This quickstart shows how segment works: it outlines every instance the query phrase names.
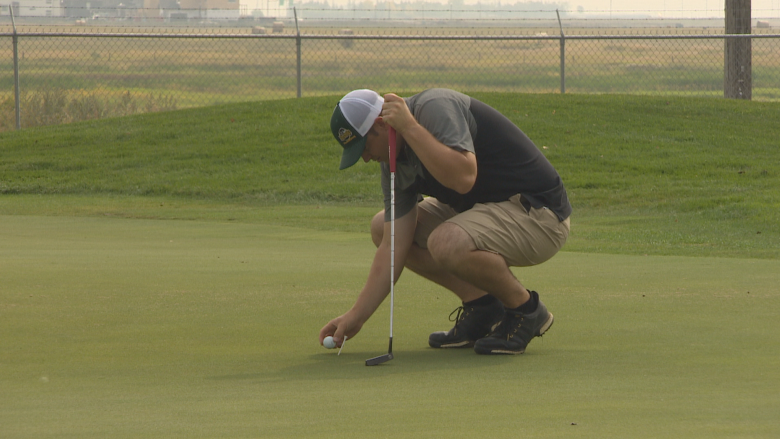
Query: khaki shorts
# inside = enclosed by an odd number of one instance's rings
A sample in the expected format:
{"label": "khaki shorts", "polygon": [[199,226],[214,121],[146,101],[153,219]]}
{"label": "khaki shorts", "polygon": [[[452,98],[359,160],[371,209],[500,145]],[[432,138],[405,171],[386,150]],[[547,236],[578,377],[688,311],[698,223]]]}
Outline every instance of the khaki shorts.
{"label": "khaki shorts", "polygon": [[418,204],[418,221],[414,241],[420,247],[427,248],[427,240],[434,229],[444,222],[456,223],[470,235],[478,249],[498,254],[504,258],[509,266],[533,266],[548,260],[562,248],[568,236],[570,228],[570,220],[560,221],[555,213],[546,208],[528,210],[520,203],[521,195],[517,195],[504,202],[495,203],[477,204],[471,209],[459,214],[447,205],[433,198],[426,198]]}

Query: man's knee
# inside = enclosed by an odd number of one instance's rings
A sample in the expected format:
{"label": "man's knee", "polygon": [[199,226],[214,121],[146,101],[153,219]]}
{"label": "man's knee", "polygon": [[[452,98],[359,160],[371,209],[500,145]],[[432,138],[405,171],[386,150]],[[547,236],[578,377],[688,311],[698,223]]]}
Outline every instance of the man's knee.
{"label": "man's knee", "polygon": [[377,213],[371,220],[371,234],[373,243],[378,247],[381,243],[383,238],[384,230],[384,210]]}
{"label": "man's knee", "polygon": [[427,244],[431,255],[435,261],[446,268],[451,269],[455,268],[462,255],[475,249],[472,238],[459,226],[451,223],[443,223],[430,234]]}

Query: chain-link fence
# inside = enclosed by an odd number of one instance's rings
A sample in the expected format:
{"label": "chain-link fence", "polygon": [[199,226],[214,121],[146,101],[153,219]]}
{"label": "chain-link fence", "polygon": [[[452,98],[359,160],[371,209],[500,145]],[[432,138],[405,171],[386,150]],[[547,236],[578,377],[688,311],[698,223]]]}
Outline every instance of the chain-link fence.
{"label": "chain-link fence", "polygon": [[[381,92],[413,93],[431,87],[448,87],[467,92],[490,91],[544,93],[613,93],[724,96],[724,46],[726,38],[748,38],[718,34],[667,35],[650,29],[635,35],[564,34],[536,30],[530,35],[508,35],[486,29],[467,35],[454,33],[451,28],[443,35],[415,35],[393,34],[392,28],[383,34],[342,29],[313,34],[298,33],[288,28],[283,34],[252,34],[250,27],[240,33],[196,33],[121,29],[107,32],[63,31],[0,32],[0,131],[15,128],[15,105],[18,101],[21,127],[232,102],[343,94],[355,88],[371,88]],[[752,98],[756,100],[780,100],[780,34],[755,34],[749,36],[752,55]],[[19,96],[15,98],[14,64],[18,69]]]}

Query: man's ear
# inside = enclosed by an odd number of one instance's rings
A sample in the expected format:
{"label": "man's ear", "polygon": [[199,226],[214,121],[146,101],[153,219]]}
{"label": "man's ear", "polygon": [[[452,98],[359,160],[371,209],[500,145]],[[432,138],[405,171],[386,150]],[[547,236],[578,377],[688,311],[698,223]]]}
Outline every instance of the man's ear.
{"label": "man's ear", "polygon": [[384,122],[382,117],[377,117],[375,120],[375,124],[383,129],[385,129],[387,128],[387,124]]}

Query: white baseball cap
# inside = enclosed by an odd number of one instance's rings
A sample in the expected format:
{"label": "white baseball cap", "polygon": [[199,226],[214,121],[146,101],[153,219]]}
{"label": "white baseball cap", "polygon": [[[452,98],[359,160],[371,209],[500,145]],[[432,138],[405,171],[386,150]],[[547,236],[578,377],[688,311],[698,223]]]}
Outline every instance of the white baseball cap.
{"label": "white baseball cap", "polygon": [[343,170],[355,164],[361,156],[365,148],[366,141],[365,136],[381,113],[384,100],[378,93],[367,89],[361,89],[350,92],[341,99],[334,110],[331,121],[331,129],[334,136],[344,149],[339,169]]}

